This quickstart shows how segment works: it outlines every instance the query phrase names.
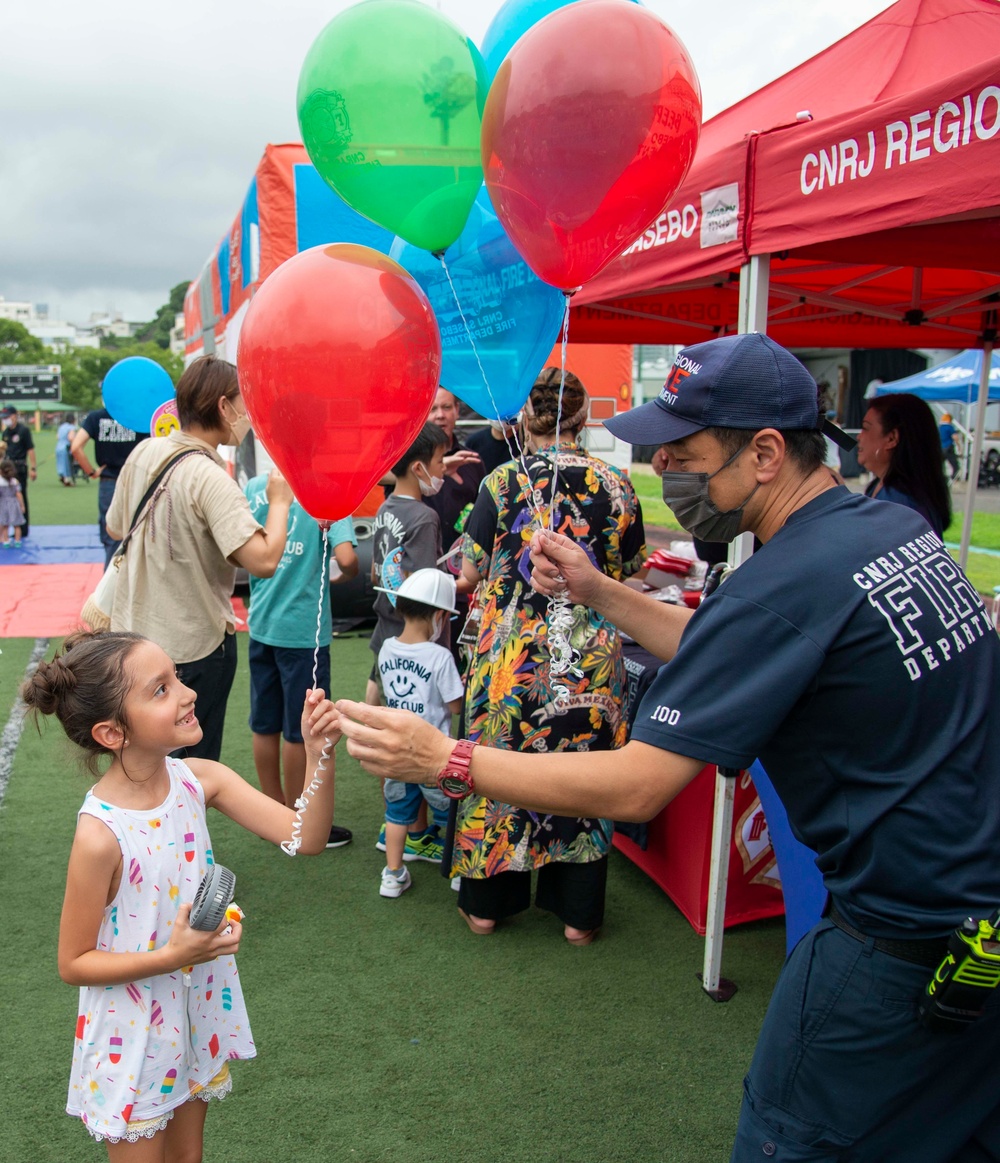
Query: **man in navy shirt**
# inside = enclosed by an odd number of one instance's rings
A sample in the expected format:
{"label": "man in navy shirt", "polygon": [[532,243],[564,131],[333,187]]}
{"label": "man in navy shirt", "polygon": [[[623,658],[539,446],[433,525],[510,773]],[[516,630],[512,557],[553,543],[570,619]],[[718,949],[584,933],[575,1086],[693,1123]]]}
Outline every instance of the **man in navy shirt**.
{"label": "man in navy shirt", "polygon": [[[88,478],[99,478],[98,504],[99,508],[99,533],[105,552],[105,565],[109,564],[120,543],[109,536],[106,526],[106,515],[111,503],[119,473],[129,455],[138,443],[148,438],[148,434],[136,432],[121,425],[111,417],[107,409],[103,408],[89,412],[73,439],[71,453]],[[94,442],[94,457],[96,468],[91,465],[85,450],[86,444],[91,438]]]}
{"label": "man in navy shirt", "polygon": [[[666,660],[638,710],[631,740],[619,753],[535,755],[476,748],[464,777],[479,795],[538,811],[644,820],[654,815],[709,761],[743,768],[759,755],[784,801],[794,833],[815,850],[831,899],[826,916],[795,948],[782,970],[747,1078],[732,1159],[931,1163],[999,1159],[1000,1079],[995,1048],[1000,1032],[1000,990],[994,991],[985,1015],[960,1034],[941,1034],[920,1024],[916,1005],[953,929],[966,917],[984,918],[1000,905],[1000,715],[991,713],[1000,674],[1000,643],[978,595],[919,515],[851,494],[827,473],[815,384],[795,358],[764,336],[744,334],[683,348],[659,398],[608,423],[626,441],[668,444],[663,496],[686,529],[715,542],[753,531],[763,547],[693,613],[656,603],[598,574],[571,540],[536,533],[533,549],[535,587],[593,607]],[[403,713],[340,703],[349,750],[373,773],[423,781],[462,763],[462,750]]]}

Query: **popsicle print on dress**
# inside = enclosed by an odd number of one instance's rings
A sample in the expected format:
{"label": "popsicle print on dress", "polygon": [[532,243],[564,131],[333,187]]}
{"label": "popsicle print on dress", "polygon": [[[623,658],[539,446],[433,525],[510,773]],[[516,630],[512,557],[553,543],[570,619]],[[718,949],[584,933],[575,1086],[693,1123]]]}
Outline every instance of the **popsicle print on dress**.
{"label": "popsicle print on dress", "polygon": [[184,858],[186,862],[190,863],[194,861],[195,855],[195,834],[187,831],[184,835]]}
{"label": "popsicle print on dress", "polygon": [[141,867],[137,859],[131,857],[129,867],[129,883],[139,893],[141,893],[141,885],[143,880]]}
{"label": "popsicle print on dress", "polygon": [[117,1027],[116,1027],[113,1034],[109,1039],[109,1060],[112,1065],[117,1065],[121,1059],[123,1042]]}
{"label": "popsicle print on dress", "polygon": [[146,1006],[140,988],[134,983],[128,983],[126,986],[126,993],[129,998],[139,1008],[141,1012],[145,1012]]}
{"label": "popsicle print on dress", "polygon": [[171,1093],[175,1084],[177,1076],[177,1072],[176,1068],[170,1068],[166,1073],[160,1089],[161,1094],[167,1095]]}

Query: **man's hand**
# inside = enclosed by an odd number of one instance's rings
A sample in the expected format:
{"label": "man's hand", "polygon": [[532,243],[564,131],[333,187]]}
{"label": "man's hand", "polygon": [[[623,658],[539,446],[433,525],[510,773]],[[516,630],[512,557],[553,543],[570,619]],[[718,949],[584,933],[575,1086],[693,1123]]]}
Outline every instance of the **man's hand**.
{"label": "man's hand", "polygon": [[292,489],[282,474],[277,468],[273,468],[269,475],[266,490],[266,494],[269,505],[282,502],[289,505],[294,499]]}
{"label": "man's hand", "polygon": [[530,582],[535,590],[547,596],[566,594],[573,603],[594,607],[596,594],[604,576],[592,563],[583,549],[576,543],[563,535],[541,529],[533,535],[530,546],[530,557],[533,568]]}
{"label": "man's hand", "polygon": [[462,481],[459,471],[464,464],[481,464],[481,459],[478,454],[470,450],[462,449],[452,454],[444,457],[444,475],[453,477],[460,485]]}
{"label": "man's hand", "polygon": [[335,705],[340,717],[340,728],[347,741],[348,753],[373,775],[414,783],[424,783],[434,779],[447,763],[454,747],[454,741],[412,712],[369,705],[340,699]]}
{"label": "man's hand", "polygon": [[35,467],[29,467],[29,476],[32,481],[37,480],[37,471]]}

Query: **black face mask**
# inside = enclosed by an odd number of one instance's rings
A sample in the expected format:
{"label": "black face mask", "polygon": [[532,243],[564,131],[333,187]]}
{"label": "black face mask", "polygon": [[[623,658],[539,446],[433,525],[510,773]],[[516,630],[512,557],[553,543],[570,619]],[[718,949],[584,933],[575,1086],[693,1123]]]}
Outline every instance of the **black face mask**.
{"label": "black face mask", "polygon": [[663,499],[682,527],[700,540],[725,543],[731,542],[739,533],[745,507],[759,487],[759,481],[737,508],[723,512],[719,510],[709,496],[709,481],[736,460],[748,446],[749,442],[733,454],[715,473],[664,472],[661,478]]}

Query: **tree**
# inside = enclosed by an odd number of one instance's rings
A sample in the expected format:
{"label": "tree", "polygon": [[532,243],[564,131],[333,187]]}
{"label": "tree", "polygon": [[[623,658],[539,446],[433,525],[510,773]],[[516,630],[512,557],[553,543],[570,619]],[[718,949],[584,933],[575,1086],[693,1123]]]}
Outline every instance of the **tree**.
{"label": "tree", "polygon": [[189,285],[188,280],[174,286],[170,291],[167,303],[159,308],[153,320],[136,334],[135,339],[140,342],[154,342],[162,349],[169,349],[170,333],[174,325],[176,315],[183,309],[184,298]]}
{"label": "tree", "polygon": [[134,356],[144,356],[163,366],[175,384],[183,370],[183,359],[153,342],[138,343],[134,339],[126,346],[116,349],[77,348],[57,357],[52,355],[53,362],[62,362],[63,400],[83,408],[91,409],[101,407],[101,383],[112,367],[123,359]]}
{"label": "tree", "polygon": [[17,364],[50,364],[58,361],[52,352],[43,344],[41,340],[30,334],[26,327],[16,321],[0,318],[0,363]]}

